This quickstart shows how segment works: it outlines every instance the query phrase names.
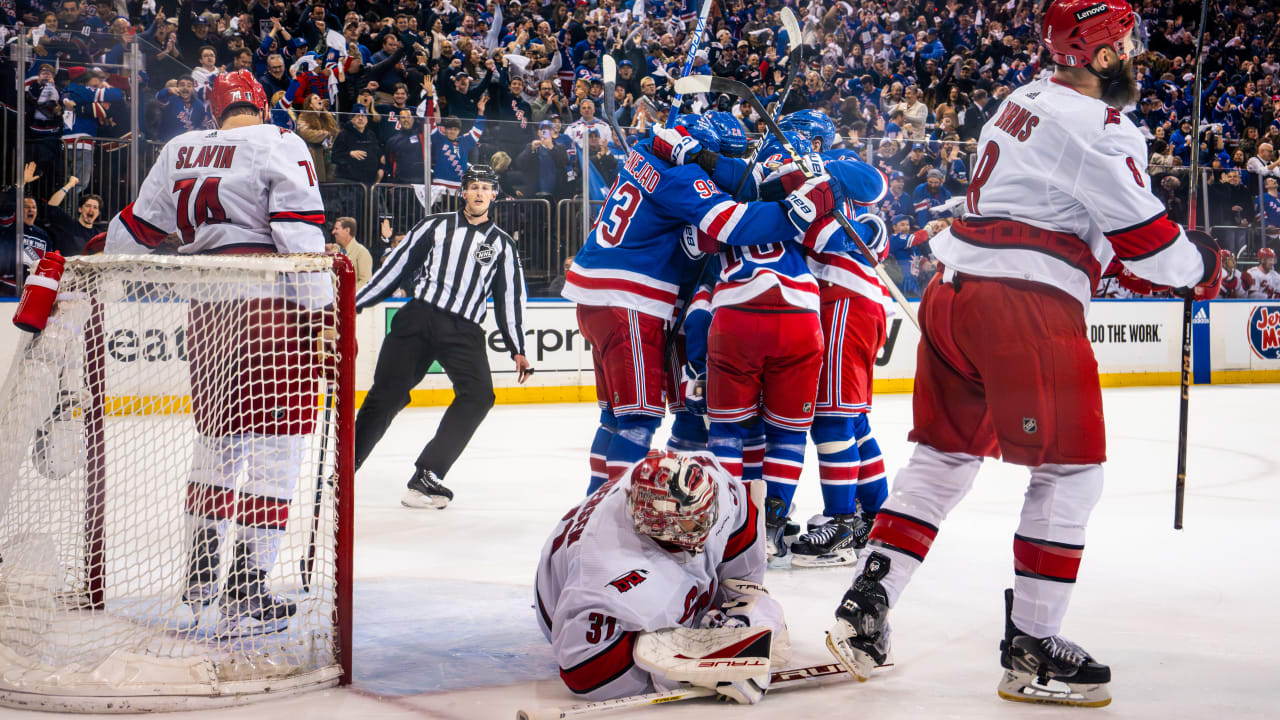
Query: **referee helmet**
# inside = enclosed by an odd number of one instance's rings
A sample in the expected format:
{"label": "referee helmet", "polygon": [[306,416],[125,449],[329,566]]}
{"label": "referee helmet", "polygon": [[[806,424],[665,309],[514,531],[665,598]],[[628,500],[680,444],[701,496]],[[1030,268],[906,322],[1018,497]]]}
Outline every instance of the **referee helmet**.
{"label": "referee helmet", "polygon": [[468,167],[461,180],[461,186],[464,190],[473,182],[486,182],[491,184],[495,193],[499,193],[499,179],[497,174],[489,165],[481,164],[473,164]]}

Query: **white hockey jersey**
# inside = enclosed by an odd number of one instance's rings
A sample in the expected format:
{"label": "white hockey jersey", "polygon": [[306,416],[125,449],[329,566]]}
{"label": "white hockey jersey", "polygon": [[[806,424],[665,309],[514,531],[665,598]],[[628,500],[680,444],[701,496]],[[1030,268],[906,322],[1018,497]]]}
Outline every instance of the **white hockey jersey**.
{"label": "white hockey jersey", "polygon": [[[652,691],[650,674],[633,663],[633,650],[639,633],[680,626],[695,627],[705,612],[737,597],[723,587],[725,579],[743,579],[761,584],[765,570],[764,515],[751,501],[747,484],[716,472],[718,514],[702,553],[670,552],[648,537],[637,534],[626,503],[629,474],[607,483],[564,516],[545,546],[537,569],[535,608],[539,625],[553,647],[564,683],[575,694],[590,699],[607,699]],[[750,624],[772,627],[777,638],[784,628],[781,606],[770,596],[757,596]]]}
{"label": "white hockey jersey", "polygon": [[950,273],[956,271],[972,275],[1036,281],[1066,291],[1086,308],[1104,270],[1115,257],[1134,273],[1157,284],[1179,287],[1195,285],[1204,273],[1203,259],[1178,225],[1169,220],[1161,203],[1150,191],[1145,141],[1133,123],[1120,111],[1047,77],[1013,91],[981,132],[978,158],[968,190],[965,216],[931,240],[932,251]]}
{"label": "white hockey jersey", "polygon": [[324,211],[312,159],[306,144],[298,135],[268,124],[224,130],[199,130],[184,133],[167,142],[139,190],[137,197],[110,222],[106,243],[106,253],[140,254],[154,252],[171,232],[180,234],[179,254],[236,253],[323,253],[326,247],[323,233]]}
{"label": "white hockey jersey", "polygon": [[1248,298],[1265,299],[1271,299],[1280,298],[1280,274],[1274,267],[1269,272],[1263,271],[1260,266],[1256,266],[1246,271],[1251,281],[1251,286],[1248,291]]}

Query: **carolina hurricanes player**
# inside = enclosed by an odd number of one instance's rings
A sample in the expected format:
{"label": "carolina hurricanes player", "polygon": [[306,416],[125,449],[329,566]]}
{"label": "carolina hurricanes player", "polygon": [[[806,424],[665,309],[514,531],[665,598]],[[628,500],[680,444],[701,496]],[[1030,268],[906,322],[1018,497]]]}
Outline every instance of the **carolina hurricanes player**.
{"label": "carolina hurricanes player", "polygon": [[[543,548],[536,579],[536,613],[540,628],[552,644],[564,683],[576,696],[601,700],[672,688],[681,682],[713,688],[721,695],[741,703],[758,703],[769,683],[770,665],[787,661],[789,643],[781,606],[762,588],[765,560],[761,507],[763,488],[734,479],[709,455],[654,451],[565,514]],[[699,658],[733,659],[709,668],[697,668]]]}
{"label": "carolina hurricanes player", "polygon": [[1223,249],[1221,253],[1222,274],[1220,283],[1221,287],[1219,297],[1231,299],[1241,299],[1249,297],[1249,293],[1253,286],[1253,279],[1248,273],[1238,270],[1235,257],[1229,250]]}
{"label": "carolina hurricanes player", "polygon": [[1052,0],[1040,21],[1041,37],[1057,66],[1051,77],[1033,82],[1011,93],[980,134],[980,158],[967,196],[967,215],[930,241],[945,270],[929,284],[922,300],[914,405],[914,455],[897,476],[858,562],[856,578],[837,609],[827,646],[851,673],[863,680],[890,649],[888,614],[932,545],[941,522],[969,490],[986,456],[1029,467],[1030,480],[1014,542],[1014,588],[1005,592],[1006,618],[998,693],[1005,699],[1096,706],[1109,703],[1110,669],[1058,634],[1080,563],[1088,517],[1101,493],[1105,441],[1100,386],[1083,319],[1094,287],[1113,256],[1142,278],[1211,300],[1218,293],[1219,250],[1206,235],[1192,242],[1147,187],[1145,140],[1120,110],[1138,97],[1132,58],[1141,53],[1140,19],[1125,0]]}
{"label": "carolina hurricanes player", "polygon": [[[315,422],[314,379],[322,369],[314,351],[315,328],[307,327],[310,313],[332,302],[331,289],[302,274],[229,300],[190,299],[186,340],[189,349],[193,412],[199,437],[188,482],[186,510],[190,537],[189,568],[183,598],[197,614],[218,592],[219,551],[225,537],[234,543],[231,570],[223,585],[218,633],[273,631],[284,627],[297,608],[293,602],[270,594],[265,580],[275,561],[304,449],[303,436],[311,432]],[[150,253],[167,246],[166,235],[178,233],[178,254],[324,253],[323,207],[310,154],[301,137],[264,123],[267,95],[249,70],[217,75],[208,94],[219,129],[184,132],[167,143],[134,200],[109,224],[106,253]],[[246,477],[237,490],[236,481],[241,471]]]}
{"label": "carolina hurricanes player", "polygon": [[1263,246],[1257,253],[1258,265],[1248,270],[1246,274],[1250,287],[1247,296],[1251,298],[1268,299],[1280,298],[1280,272],[1276,272],[1276,251]]}

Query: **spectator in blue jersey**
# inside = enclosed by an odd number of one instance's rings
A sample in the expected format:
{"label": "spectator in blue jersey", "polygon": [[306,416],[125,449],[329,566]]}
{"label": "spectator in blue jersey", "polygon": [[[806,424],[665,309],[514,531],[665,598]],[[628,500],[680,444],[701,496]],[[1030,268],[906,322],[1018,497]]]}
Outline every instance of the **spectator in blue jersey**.
{"label": "spectator in blue jersey", "polygon": [[957,137],[954,133],[943,142],[940,150],[941,154],[940,161],[942,170],[945,175],[944,188],[953,195],[964,194],[967,190],[969,179],[969,169],[965,159],[966,155]]}
{"label": "spectator in blue jersey", "polygon": [[592,23],[585,26],[585,38],[573,45],[572,55],[575,65],[581,65],[585,54],[590,52],[599,57],[606,52],[605,43],[600,37],[600,28]]}
{"label": "spectator in blue jersey", "polygon": [[[445,196],[450,197],[457,196],[461,189],[461,179],[469,165],[470,155],[478,143],[485,126],[484,117],[477,117],[471,129],[463,135],[461,131],[461,122],[457,117],[447,116],[441,120],[438,127],[431,135],[433,197]],[[478,106],[479,111],[483,113],[488,101],[488,95],[481,96]]]}
{"label": "spectator in blue jersey", "polygon": [[952,195],[944,186],[945,174],[940,170],[934,168],[928,170],[925,183],[917,187],[913,195],[913,206],[916,216],[916,224],[921,227],[925,226],[932,220],[953,216],[950,210],[938,211],[934,210],[951,199]]}
{"label": "spectator in blue jersey", "polygon": [[914,203],[911,197],[905,190],[905,176],[900,172],[895,170],[888,173],[889,183],[889,190],[879,204],[880,213],[882,217],[891,218],[900,215],[914,216]]}
{"label": "spectator in blue jersey", "polygon": [[213,127],[207,107],[195,94],[195,83],[190,75],[183,75],[176,82],[172,90],[168,87],[162,88],[155,97],[162,105],[159,126],[155,137],[162,141],[167,141],[184,132]]}
{"label": "spectator in blue jersey", "polygon": [[539,123],[537,137],[515,158],[514,165],[526,180],[527,195],[549,198],[557,198],[562,195],[568,166],[570,161],[565,147],[555,142],[557,135],[553,121],[545,120]]}
{"label": "spectator in blue jersey", "polygon": [[[409,95],[407,85],[399,83],[391,89],[391,103],[376,105],[375,109],[379,114],[388,118],[396,118],[403,110],[412,110],[408,106]],[[384,123],[379,133],[381,139],[385,144],[397,130],[393,123]]]}
{"label": "spectator in blue jersey", "polygon": [[1274,234],[1275,229],[1280,229],[1280,180],[1274,177],[1267,177],[1264,181],[1264,192],[1259,199],[1261,218],[1269,234]]}

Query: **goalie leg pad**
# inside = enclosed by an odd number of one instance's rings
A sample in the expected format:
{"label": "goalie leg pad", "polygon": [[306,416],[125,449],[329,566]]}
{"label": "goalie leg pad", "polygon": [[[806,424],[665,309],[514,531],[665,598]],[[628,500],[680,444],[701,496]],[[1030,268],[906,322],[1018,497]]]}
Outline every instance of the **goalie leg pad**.
{"label": "goalie leg pad", "polygon": [[769,685],[772,632],[769,628],[739,627],[735,628],[695,629],[677,627],[659,631],[642,633],[636,642],[634,657],[636,664],[651,674],[655,687],[671,687],[680,682],[712,689],[724,697],[743,704],[754,704],[760,701]]}

